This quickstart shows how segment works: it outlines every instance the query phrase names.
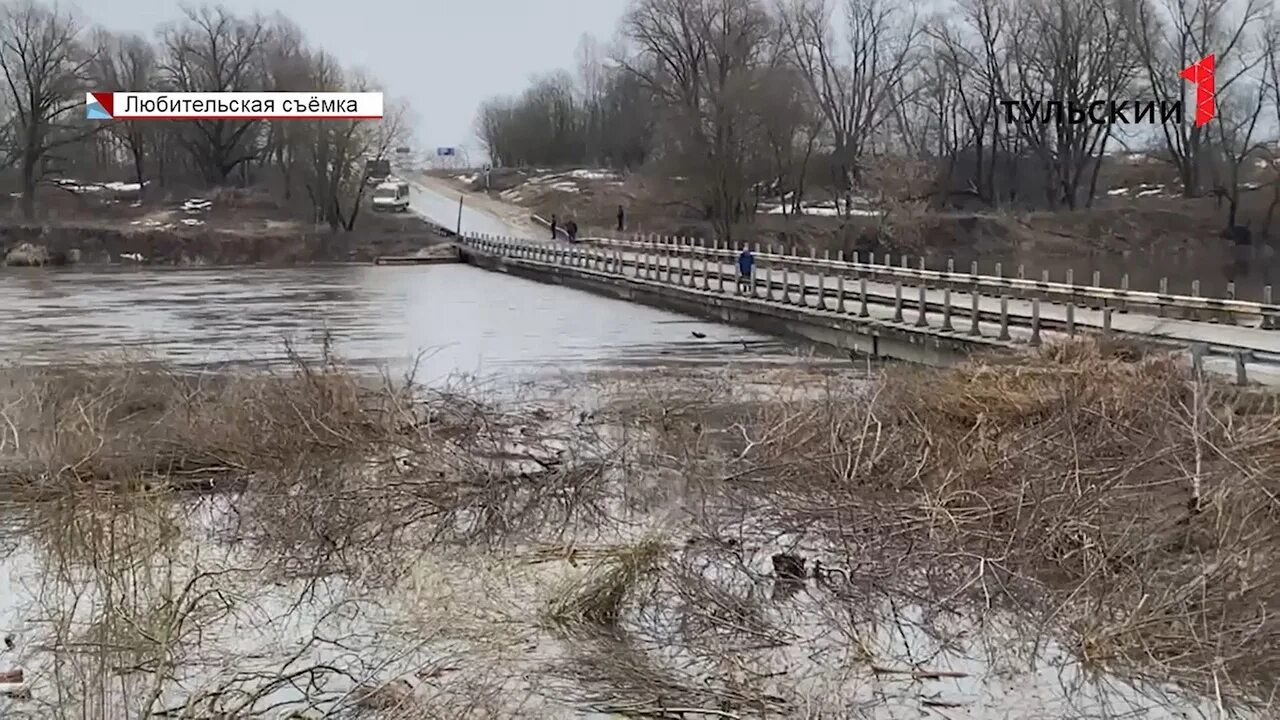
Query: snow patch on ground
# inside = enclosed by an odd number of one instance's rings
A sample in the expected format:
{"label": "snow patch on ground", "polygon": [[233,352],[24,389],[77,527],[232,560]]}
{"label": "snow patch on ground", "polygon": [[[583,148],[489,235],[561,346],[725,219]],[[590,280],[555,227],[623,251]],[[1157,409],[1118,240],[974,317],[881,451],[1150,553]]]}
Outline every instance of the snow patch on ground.
{"label": "snow patch on ground", "polygon": [[[859,196],[853,198],[846,204],[844,200],[801,203],[801,213],[806,216],[815,216],[834,217],[851,216],[872,217],[882,214],[880,210],[868,199]],[[778,215],[790,213],[794,205],[790,200],[792,193],[787,193],[783,196],[787,201],[785,205],[779,201],[775,201],[761,206],[765,214]]]}
{"label": "snow patch on ground", "polygon": [[592,180],[613,180],[619,177],[616,173],[605,170],[577,169],[568,173],[568,176],[581,179]]}
{"label": "snow patch on ground", "polygon": [[70,178],[57,178],[51,182],[62,189],[75,194],[93,194],[107,192],[117,194],[130,194],[140,192],[147,183],[122,182],[84,183]]}
{"label": "snow patch on ground", "polygon": [[1179,194],[1165,185],[1142,184],[1135,187],[1127,187],[1113,188],[1106,191],[1108,196],[1117,197],[1134,197],[1141,198],[1157,196],[1166,197],[1174,197]]}

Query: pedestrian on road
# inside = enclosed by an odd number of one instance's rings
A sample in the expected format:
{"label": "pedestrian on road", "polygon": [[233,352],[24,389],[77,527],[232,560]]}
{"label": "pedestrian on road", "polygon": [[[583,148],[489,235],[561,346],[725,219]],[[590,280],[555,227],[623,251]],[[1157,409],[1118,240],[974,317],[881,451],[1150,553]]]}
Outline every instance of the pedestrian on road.
{"label": "pedestrian on road", "polygon": [[624,231],[624,224],[625,212],[623,206],[619,204],[617,211],[617,231],[621,233]]}
{"label": "pedestrian on road", "polygon": [[578,227],[576,221],[570,219],[565,225],[565,230],[569,238],[569,242],[576,243],[577,239]]}
{"label": "pedestrian on road", "polygon": [[754,294],[753,269],[755,260],[754,256],[749,247],[744,247],[737,259],[737,263],[739,274],[738,276],[737,287],[740,292],[745,286],[751,294]]}
{"label": "pedestrian on road", "polygon": [[551,237],[553,241],[557,239],[557,217],[554,213],[551,217],[550,225]]}

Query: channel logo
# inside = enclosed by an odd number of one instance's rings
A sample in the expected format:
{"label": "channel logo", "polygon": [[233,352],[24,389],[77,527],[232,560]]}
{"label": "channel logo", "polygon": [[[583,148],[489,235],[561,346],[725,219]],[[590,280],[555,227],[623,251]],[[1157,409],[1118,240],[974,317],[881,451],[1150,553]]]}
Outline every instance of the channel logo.
{"label": "channel logo", "polygon": [[86,92],[86,119],[93,120],[109,120],[114,119],[112,114],[113,98],[113,93],[105,92]]}

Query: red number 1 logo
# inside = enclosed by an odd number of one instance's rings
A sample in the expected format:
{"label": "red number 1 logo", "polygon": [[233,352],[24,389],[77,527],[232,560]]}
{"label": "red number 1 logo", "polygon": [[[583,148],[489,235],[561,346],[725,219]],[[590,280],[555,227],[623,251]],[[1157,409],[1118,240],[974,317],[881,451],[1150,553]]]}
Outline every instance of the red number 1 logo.
{"label": "red number 1 logo", "polygon": [[1215,65],[1215,56],[1210,54],[1181,71],[1180,77],[1193,83],[1196,89],[1196,106],[1194,122],[1196,127],[1200,127],[1210,122],[1216,114],[1215,85],[1214,75]]}

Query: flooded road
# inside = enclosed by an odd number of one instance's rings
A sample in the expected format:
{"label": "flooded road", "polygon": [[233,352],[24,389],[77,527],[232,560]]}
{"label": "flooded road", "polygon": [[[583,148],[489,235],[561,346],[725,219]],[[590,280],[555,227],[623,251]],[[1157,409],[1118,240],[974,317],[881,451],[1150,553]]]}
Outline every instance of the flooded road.
{"label": "flooded road", "polygon": [[602,365],[746,360],[789,361],[796,353],[783,343],[744,331],[560,287],[531,282],[460,265],[408,267],[337,266],[282,269],[235,269],[0,272],[0,361],[33,364],[63,362],[125,347],[180,364],[272,362],[281,359],[286,338],[310,352],[327,331],[340,356],[354,363],[405,367],[421,352],[420,376],[425,382],[451,375],[524,374]]}

